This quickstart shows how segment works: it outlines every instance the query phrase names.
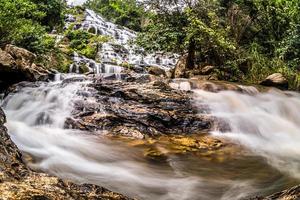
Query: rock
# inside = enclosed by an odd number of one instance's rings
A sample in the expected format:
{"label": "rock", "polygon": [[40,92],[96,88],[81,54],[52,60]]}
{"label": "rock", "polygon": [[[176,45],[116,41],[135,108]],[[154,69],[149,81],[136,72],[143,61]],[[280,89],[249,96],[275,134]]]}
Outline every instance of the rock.
{"label": "rock", "polygon": [[82,199],[96,199],[127,200],[128,198],[116,193],[114,193],[104,188],[98,186],[87,184],[79,185],[50,176],[43,173],[37,173],[27,168],[22,160],[22,155],[15,144],[12,141],[7,133],[6,129],[3,125],[5,122],[5,115],[0,107],[0,199],[12,199],[16,200],[27,199],[75,199],[73,200]]}
{"label": "rock", "polygon": [[212,73],[216,68],[215,66],[211,66],[210,65],[203,67],[201,70],[201,75],[208,75]]}
{"label": "rock", "polygon": [[281,89],[288,89],[288,82],[286,78],[280,73],[275,73],[269,76],[263,81],[260,83],[261,85],[275,87]]}
{"label": "rock", "polygon": [[37,81],[39,80],[44,81],[48,79],[52,76],[52,73],[41,66],[37,65],[34,63],[36,56],[28,50],[11,45],[6,45],[5,49],[3,50],[0,49],[0,82],[5,83],[0,86],[0,91],[15,83],[23,81]]}
{"label": "rock", "polygon": [[133,78],[130,82],[124,82],[112,80],[105,80],[100,82],[94,81],[89,86],[89,91],[94,91],[89,94],[90,98],[96,99],[96,102],[92,105],[84,101],[77,102],[71,118],[67,120],[65,127],[89,131],[100,131],[104,129],[109,133],[113,135],[120,135],[128,137],[143,138],[166,134],[186,134],[199,133],[200,131],[207,130],[213,126],[211,118],[207,118],[198,115],[198,110],[193,104],[192,100],[187,92],[172,89],[167,83],[161,80],[157,80],[152,82],[136,82]]}
{"label": "rock", "polygon": [[68,23],[76,22],[76,18],[72,15],[70,14],[66,14],[65,17],[65,22],[70,22]]}
{"label": "rock", "polygon": [[148,68],[148,73],[152,75],[166,77],[166,73],[165,70],[162,69],[162,68],[154,66]]}
{"label": "rock", "polygon": [[10,70],[8,69],[12,66],[15,66],[16,65],[15,60],[9,53],[0,49],[0,63],[2,70]]}
{"label": "rock", "polygon": [[266,197],[257,197],[251,198],[248,200],[299,200],[300,198],[300,185],[299,185],[292,188],[285,190],[281,192],[276,193]]}
{"label": "rock", "polygon": [[210,77],[214,75],[212,74],[216,68],[215,66],[208,65],[202,68],[200,66],[196,65],[195,65],[193,69],[187,69],[187,55],[183,55],[178,61],[173,72],[172,77],[173,78],[189,78],[200,75],[211,75],[208,77],[207,78],[208,81]]}
{"label": "rock", "polygon": [[9,54],[16,60],[17,66],[21,66],[26,67],[31,66],[36,58],[36,55],[35,55],[29,51],[25,49],[17,47],[13,45],[6,45],[5,50],[8,54]]}
{"label": "rock", "polygon": [[88,29],[88,33],[89,32],[93,34],[96,34],[97,32],[96,28],[92,26]]}
{"label": "rock", "polygon": [[173,76],[171,77],[176,78],[185,78],[186,76],[186,72],[187,68],[186,70],[187,60],[187,55],[185,55],[181,57],[178,61],[173,72]]}

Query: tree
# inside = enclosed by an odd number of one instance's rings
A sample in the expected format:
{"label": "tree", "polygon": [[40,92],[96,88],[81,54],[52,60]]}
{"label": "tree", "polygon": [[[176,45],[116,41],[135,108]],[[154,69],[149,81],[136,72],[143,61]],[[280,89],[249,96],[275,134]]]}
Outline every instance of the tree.
{"label": "tree", "polygon": [[[51,0],[47,1],[50,5],[41,4],[35,0],[34,1],[28,0],[0,0],[0,36],[1,34],[0,42],[0,46],[3,46],[9,43],[11,43],[37,53],[42,53],[55,44],[49,38],[46,34],[46,30],[49,30],[57,24],[61,24],[62,18],[62,9],[58,9],[52,6],[62,2],[59,0]],[[55,17],[56,14],[60,14],[58,18]]]}
{"label": "tree", "polygon": [[150,24],[144,28],[144,32],[139,36],[138,41],[139,44],[148,44],[147,49],[150,49],[170,51],[180,53],[187,53],[187,68],[192,69],[196,58],[196,53],[198,58],[202,63],[222,64],[225,59],[224,58],[229,56],[236,49],[227,35],[227,31],[221,24],[222,19],[218,16],[219,12],[219,5],[217,1],[202,0],[178,1],[174,0],[164,1],[157,0],[153,1],[145,2],[152,13],[150,20]]}
{"label": "tree", "polygon": [[126,27],[136,31],[141,31],[141,26],[143,18],[144,11],[142,6],[139,5],[136,0],[88,0],[85,4],[85,6],[95,11],[100,14],[107,19],[115,23]]}
{"label": "tree", "polygon": [[47,29],[49,32],[55,28],[62,28],[62,27],[64,23],[64,16],[63,14],[66,8],[66,4],[64,0],[31,0],[37,5],[37,9],[42,12],[44,13],[44,15],[40,20],[40,24],[48,28]]}

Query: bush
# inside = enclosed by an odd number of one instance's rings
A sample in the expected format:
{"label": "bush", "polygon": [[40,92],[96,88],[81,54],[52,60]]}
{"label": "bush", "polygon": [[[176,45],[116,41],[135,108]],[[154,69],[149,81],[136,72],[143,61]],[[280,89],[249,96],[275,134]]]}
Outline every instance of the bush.
{"label": "bush", "polygon": [[[27,49],[35,53],[39,54],[44,53],[50,50],[54,47],[54,40],[48,37],[46,30],[51,30],[55,25],[62,26],[62,10],[64,5],[62,0],[49,0],[42,5],[40,1],[30,0],[0,0],[0,36],[0,47],[5,45],[11,43],[16,45]],[[62,6],[59,8],[53,5],[58,5]]]}
{"label": "bush", "polygon": [[66,37],[70,40],[70,44],[69,45],[72,50],[77,52],[82,55],[86,56],[88,58],[95,59],[97,52],[99,46],[103,43],[108,41],[110,39],[106,36],[101,36],[95,35],[84,30],[68,30],[66,34]]}

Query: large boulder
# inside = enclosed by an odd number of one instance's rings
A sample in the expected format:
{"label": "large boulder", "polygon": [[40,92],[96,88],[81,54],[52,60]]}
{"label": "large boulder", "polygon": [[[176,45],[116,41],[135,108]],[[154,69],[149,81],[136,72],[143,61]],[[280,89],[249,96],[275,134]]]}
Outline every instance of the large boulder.
{"label": "large boulder", "polygon": [[178,61],[173,72],[173,73],[172,77],[175,78],[186,78],[187,63],[187,59],[188,57],[189,56],[185,55],[181,57]]}
{"label": "large boulder", "polygon": [[148,68],[148,73],[152,75],[164,77],[166,76],[166,71],[161,68],[156,66],[153,66]]}
{"label": "large boulder", "polygon": [[269,76],[263,81],[259,84],[266,86],[276,87],[280,89],[288,89],[288,82],[286,78],[280,73],[275,73]]}
{"label": "large boulder", "polygon": [[98,186],[87,184],[79,185],[50,176],[46,174],[33,172],[32,170],[28,169],[22,160],[22,155],[7,133],[7,129],[4,127],[5,119],[5,115],[0,107],[0,199],[14,200],[29,199],[76,199],[96,199],[125,200],[130,199],[119,194],[114,193],[104,188]]}
{"label": "large boulder", "polygon": [[21,48],[11,45],[6,45],[5,50],[0,49],[0,83],[2,83],[0,86],[0,91],[12,84],[23,81],[44,81],[50,78],[51,72],[43,67],[36,64],[34,62],[36,58],[36,55],[25,49]]}
{"label": "large boulder", "polygon": [[207,65],[208,66],[204,66],[201,70],[201,72],[200,70],[201,75],[208,75],[212,73],[216,68],[215,66]]}
{"label": "large boulder", "polygon": [[[136,138],[144,138],[162,135],[164,134],[169,135],[174,134],[181,135],[197,133],[207,130],[214,126],[215,120],[206,116],[199,115],[197,107],[195,107],[190,96],[189,92],[175,90],[170,87],[168,83],[163,80],[147,81],[141,82],[133,79],[129,82],[123,82],[112,80],[94,80],[98,77],[92,78],[93,83],[89,85],[91,93],[85,98],[92,98],[97,100],[92,103],[87,100],[80,100],[75,103],[75,108],[73,112],[73,116],[66,121],[66,128],[79,129],[85,131],[100,131],[104,129],[110,134],[114,135],[118,135]],[[101,112],[98,111],[101,107]]]}

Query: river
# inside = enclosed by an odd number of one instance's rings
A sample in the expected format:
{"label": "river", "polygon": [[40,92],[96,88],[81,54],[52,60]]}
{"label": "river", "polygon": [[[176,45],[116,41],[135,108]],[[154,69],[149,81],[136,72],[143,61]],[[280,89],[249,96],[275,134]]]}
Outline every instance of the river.
{"label": "river", "polygon": [[[179,200],[205,199],[235,200],[257,195],[266,195],[300,183],[300,148],[300,95],[296,93],[272,91],[265,93],[259,93],[250,95],[227,91],[214,93],[198,90],[194,90],[194,101],[201,109],[201,104],[209,105],[209,112],[204,114],[215,116],[225,121],[230,127],[230,131],[216,131],[209,133],[218,137],[228,139],[245,148],[245,152],[235,152],[230,155],[219,154],[208,156],[200,155],[196,152],[183,154],[169,154],[163,159],[150,159],[145,157],[143,153],[148,146],[130,147],[124,142],[116,140],[111,140],[100,133],[87,132],[65,129],[64,124],[67,117],[71,116],[74,103],[84,97],[77,94],[84,93],[89,94],[88,81],[68,82],[67,79],[78,75],[64,75],[64,79],[46,83],[32,83],[7,96],[2,103],[8,121],[6,125],[13,140],[24,154],[28,165],[35,170],[41,171],[80,183],[89,183],[96,184],[132,197],[140,199]],[[87,101],[93,101],[92,97]]]}

